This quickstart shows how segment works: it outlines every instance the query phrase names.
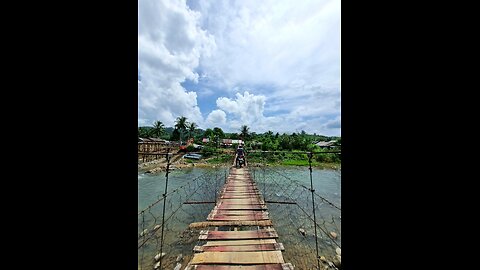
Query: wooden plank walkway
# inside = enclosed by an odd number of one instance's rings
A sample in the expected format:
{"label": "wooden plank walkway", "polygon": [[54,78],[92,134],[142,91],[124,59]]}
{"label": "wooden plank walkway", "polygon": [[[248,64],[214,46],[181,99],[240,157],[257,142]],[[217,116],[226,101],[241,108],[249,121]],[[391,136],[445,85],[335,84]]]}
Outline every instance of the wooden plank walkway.
{"label": "wooden plank walkway", "polygon": [[208,216],[206,222],[198,222],[190,224],[190,228],[212,228],[200,232],[199,240],[206,241],[203,245],[194,246],[194,255],[185,270],[231,270],[235,269],[252,270],[290,270],[294,267],[289,263],[285,263],[282,253],[284,246],[276,241],[278,235],[273,227],[267,211],[267,207],[250,175],[247,167],[237,168],[233,167],[221,192],[218,201]]}

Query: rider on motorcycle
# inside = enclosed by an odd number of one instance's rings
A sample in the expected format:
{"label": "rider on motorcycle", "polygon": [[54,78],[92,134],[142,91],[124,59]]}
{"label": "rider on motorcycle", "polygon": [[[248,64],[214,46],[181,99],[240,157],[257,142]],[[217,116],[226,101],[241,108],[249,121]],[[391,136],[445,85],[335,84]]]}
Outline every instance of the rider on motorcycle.
{"label": "rider on motorcycle", "polygon": [[244,156],[244,150],[242,146],[243,145],[239,145],[237,149],[237,155],[238,157],[243,156]]}
{"label": "rider on motorcycle", "polygon": [[237,165],[242,165],[242,164],[239,164],[239,159],[242,159],[243,166],[245,162],[245,156],[244,158],[245,152],[242,146],[243,145],[239,145],[237,149],[237,159],[236,161]]}

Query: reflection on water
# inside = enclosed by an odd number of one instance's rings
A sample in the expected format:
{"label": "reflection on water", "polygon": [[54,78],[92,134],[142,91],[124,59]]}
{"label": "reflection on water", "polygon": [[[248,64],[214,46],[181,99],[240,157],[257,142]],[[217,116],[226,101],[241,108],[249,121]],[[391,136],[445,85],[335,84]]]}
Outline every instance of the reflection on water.
{"label": "reflection on water", "polygon": [[[312,269],[316,266],[315,253],[315,238],[313,222],[311,193],[308,189],[310,185],[310,178],[308,168],[304,167],[276,167],[267,169],[255,168],[250,169],[259,189],[266,200],[279,202],[286,201],[293,201],[298,204],[290,204],[268,203],[268,209],[275,228],[279,235],[278,241],[284,244],[285,250],[283,254],[285,261],[294,264],[296,269]],[[215,201],[216,195],[223,185],[228,168],[213,169],[195,168],[172,172],[169,176],[168,193],[166,203],[163,252],[166,254],[162,262],[162,269],[174,269],[178,258],[183,269],[191,258],[194,246],[203,244],[198,238],[199,230],[188,230],[188,225],[193,222],[205,221],[214,204],[182,204],[186,201]],[[312,174],[313,184],[316,193],[315,204],[317,223],[317,236],[320,256],[324,256],[330,260],[335,257],[335,248],[341,244],[341,214],[339,210],[331,206],[329,202],[341,209],[341,171],[314,169]],[[139,244],[146,242],[139,250],[139,268],[152,269],[156,261],[152,258],[160,252],[161,216],[164,204],[163,200],[139,216],[138,229],[140,235],[145,229],[149,230],[142,236],[139,236]],[[155,175],[138,174],[138,206],[139,212],[161,198],[165,187],[165,173]],[[157,224],[157,230],[153,230]]]}

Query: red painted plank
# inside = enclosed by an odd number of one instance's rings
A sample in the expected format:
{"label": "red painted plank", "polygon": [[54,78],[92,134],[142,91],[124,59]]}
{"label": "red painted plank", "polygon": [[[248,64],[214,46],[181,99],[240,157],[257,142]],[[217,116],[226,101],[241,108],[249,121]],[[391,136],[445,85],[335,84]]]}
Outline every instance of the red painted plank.
{"label": "red painted plank", "polygon": [[251,210],[258,211],[267,210],[267,208],[266,206],[258,205],[226,205],[216,209],[225,210]]}
{"label": "red painted plank", "polygon": [[192,269],[199,270],[278,270],[293,269],[293,267],[291,268],[284,268],[283,264],[266,264],[262,265],[253,265],[249,266],[233,265],[196,265],[188,266],[192,268],[187,268],[187,270],[194,270]]}
{"label": "red painted plank", "polygon": [[262,230],[246,231],[208,231],[208,234],[204,234],[199,236],[199,240],[212,240],[217,239],[215,240],[222,239],[226,240],[229,239],[257,239],[274,238],[278,238],[277,234],[274,230],[270,230],[260,229]]}
{"label": "red painted plank", "polygon": [[204,252],[223,252],[250,251],[264,251],[281,250],[281,246],[277,244],[258,244],[256,245],[252,245],[230,246],[210,246],[200,247],[200,249],[198,249]]}
{"label": "red painted plank", "polygon": [[244,210],[223,210],[215,209],[211,211],[211,213],[225,215],[254,215],[263,214],[268,215],[268,212],[264,211],[260,211]]}
{"label": "red painted plank", "polygon": [[250,215],[240,216],[222,215],[215,215],[212,217],[208,217],[207,220],[212,221],[236,221],[236,220],[240,221],[244,221],[263,220],[268,220],[269,218],[268,216],[264,215]]}

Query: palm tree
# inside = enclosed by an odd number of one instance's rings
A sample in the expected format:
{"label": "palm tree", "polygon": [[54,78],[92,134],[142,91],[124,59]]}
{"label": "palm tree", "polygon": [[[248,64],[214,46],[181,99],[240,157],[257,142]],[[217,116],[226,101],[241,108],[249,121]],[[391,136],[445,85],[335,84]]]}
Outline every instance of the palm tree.
{"label": "palm tree", "polygon": [[151,133],[158,138],[165,132],[165,128],[164,124],[160,121],[155,121],[152,128]]}
{"label": "palm tree", "polygon": [[247,138],[249,134],[249,129],[247,125],[243,125],[241,128],[241,130],[240,135],[243,141],[245,141],[246,137]]}
{"label": "palm tree", "polygon": [[188,127],[189,132],[189,136],[191,139],[194,133],[196,128],[198,127],[196,123],[193,122],[192,121]]}
{"label": "palm tree", "polygon": [[177,129],[180,133],[180,140],[182,139],[182,135],[183,133],[187,128],[187,118],[183,116],[176,118],[175,129]]}

